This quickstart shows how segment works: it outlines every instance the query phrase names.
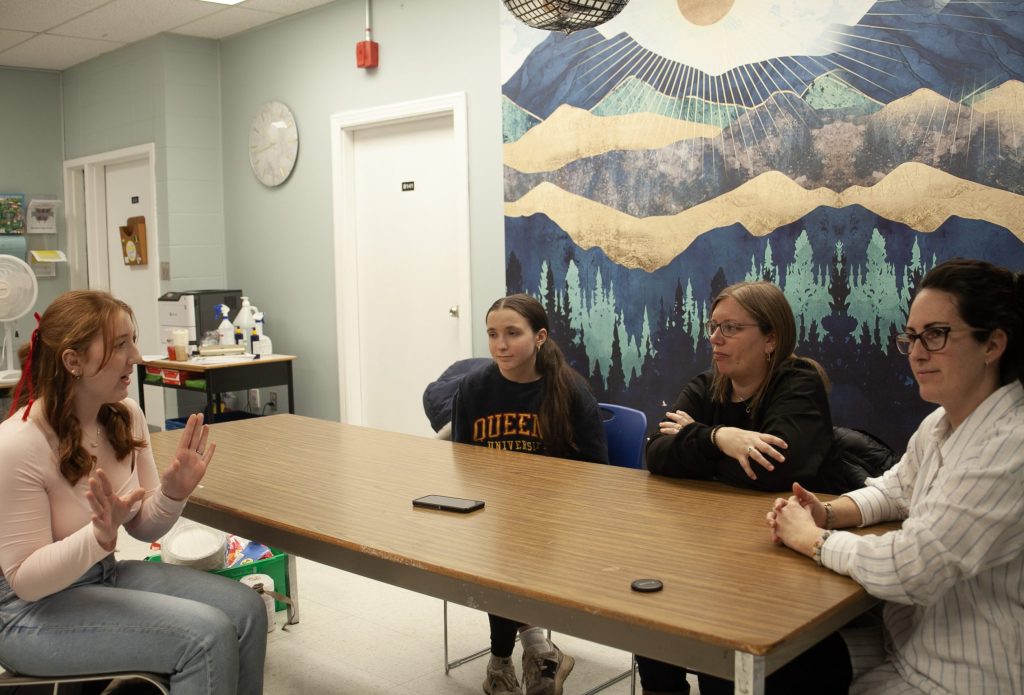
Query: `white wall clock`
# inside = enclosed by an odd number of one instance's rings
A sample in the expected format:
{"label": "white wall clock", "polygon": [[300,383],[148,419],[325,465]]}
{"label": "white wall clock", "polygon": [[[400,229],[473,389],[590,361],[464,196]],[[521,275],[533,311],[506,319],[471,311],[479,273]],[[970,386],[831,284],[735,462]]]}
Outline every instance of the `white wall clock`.
{"label": "white wall clock", "polygon": [[253,119],[249,136],[249,157],[252,170],[259,181],[268,187],[278,186],[288,178],[295,164],[298,150],[298,132],[292,113],[286,105],[278,101],[270,101],[261,106]]}

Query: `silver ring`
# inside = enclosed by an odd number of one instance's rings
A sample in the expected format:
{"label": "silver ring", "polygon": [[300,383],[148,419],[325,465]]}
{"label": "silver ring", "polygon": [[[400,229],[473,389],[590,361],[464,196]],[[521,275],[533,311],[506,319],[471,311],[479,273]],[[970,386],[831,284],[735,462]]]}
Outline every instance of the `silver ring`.
{"label": "silver ring", "polygon": [[753,446],[749,446],[746,448],[746,452],[749,454],[753,451],[754,447]]}

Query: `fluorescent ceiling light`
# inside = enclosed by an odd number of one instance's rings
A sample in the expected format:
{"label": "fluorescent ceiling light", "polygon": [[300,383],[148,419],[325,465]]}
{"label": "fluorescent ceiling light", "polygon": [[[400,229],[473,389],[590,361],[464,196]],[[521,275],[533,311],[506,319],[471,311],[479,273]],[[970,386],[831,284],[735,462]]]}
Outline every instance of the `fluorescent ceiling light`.
{"label": "fluorescent ceiling light", "polygon": [[218,4],[228,5],[232,5],[239,4],[245,0],[204,0],[202,1]]}

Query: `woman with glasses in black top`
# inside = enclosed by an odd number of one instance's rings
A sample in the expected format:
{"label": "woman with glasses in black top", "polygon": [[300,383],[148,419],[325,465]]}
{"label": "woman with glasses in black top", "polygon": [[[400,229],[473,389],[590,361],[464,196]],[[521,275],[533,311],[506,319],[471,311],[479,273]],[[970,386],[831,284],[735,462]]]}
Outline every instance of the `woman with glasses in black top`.
{"label": "woman with glasses in black top", "polygon": [[[646,448],[647,466],[652,473],[682,478],[717,480],[734,486],[769,491],[789,490],[795,481],[815,486],[834,439],[824,372],[815,361],[795,356],[796,328],[792,309],[779,287],[767,282],[743,282],[726,287],[713,301],[711,317],[704,328],[712,345],[712,368],[691,380],[677,398]],[[845,661],[845,650],[837,635],[811,649],[804,657],[768,677],[767,692],[800,693],[806,684],[809,692],[829,692],[827,677],[817,671],[831,669],[830,653],[840,654]],[[644,695],[689,693],[685,669],[637,656]],[[731,683],[699,674],[700,693],[733,692]]]}

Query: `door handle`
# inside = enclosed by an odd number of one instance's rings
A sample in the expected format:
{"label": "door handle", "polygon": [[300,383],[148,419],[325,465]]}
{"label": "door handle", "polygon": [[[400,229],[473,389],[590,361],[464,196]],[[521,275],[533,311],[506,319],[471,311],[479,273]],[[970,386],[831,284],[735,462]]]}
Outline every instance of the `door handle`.
{"label": "door handle", "polygon": [[449,314],[451,318],[459,318],[459,305],[454,305],[449,308]]}

